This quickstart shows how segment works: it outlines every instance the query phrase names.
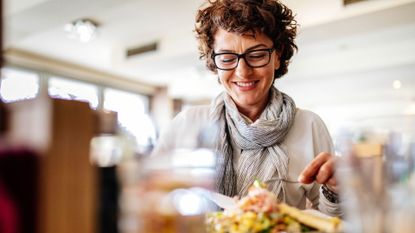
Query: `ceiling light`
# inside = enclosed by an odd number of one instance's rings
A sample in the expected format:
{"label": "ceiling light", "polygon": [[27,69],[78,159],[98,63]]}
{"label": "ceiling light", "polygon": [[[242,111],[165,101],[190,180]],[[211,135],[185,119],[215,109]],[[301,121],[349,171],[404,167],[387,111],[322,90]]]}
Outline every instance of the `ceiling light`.
{"label": "ceiling light", "polygon": [[401,88],[402,84],[400,80],[394,80],[392,85],[395,90],[396,88],[396,90]]}
{"label": "ceiling light", "polygon": [[98,23],[90,19],[78,19],[74,21],[65,25],[64,30],[68,33],[68,37],[71,38],[80,40],[80,41],[85,43],[91,41],[95,38],[97,33]]}

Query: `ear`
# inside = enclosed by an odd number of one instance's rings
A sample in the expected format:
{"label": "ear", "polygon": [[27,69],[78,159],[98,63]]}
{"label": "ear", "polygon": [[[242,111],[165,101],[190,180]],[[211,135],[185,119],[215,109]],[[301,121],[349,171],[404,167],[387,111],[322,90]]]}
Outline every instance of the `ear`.
{"label": "ear", "polygon": [[280,45],[280,48],[276,48],[275,52],[275,56],[274,63],[275,70],[279,69],[280,65],[280,61],[281,61],[280,59],[282,54],[284,50],[284,45]]}
{"label": "ear", "polygon": [[274,66],[275,70],[278,70],[280,66],[280,54],[279,52],[275,52],[274,57]]}

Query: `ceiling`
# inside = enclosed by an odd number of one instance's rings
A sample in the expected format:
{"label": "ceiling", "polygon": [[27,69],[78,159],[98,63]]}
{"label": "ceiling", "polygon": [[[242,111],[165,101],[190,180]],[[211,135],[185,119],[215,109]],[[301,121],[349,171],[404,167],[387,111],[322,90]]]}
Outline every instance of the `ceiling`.
{"label": "ceiling", "polygon": [[[203,62],[199,61],[193,32],[194,16],[203,0],[177,0],[173,1],[151,0],[6,0],[5,41],[6,48],[15,48],[110,73],[117,76],[168,88],[169,94],[173,97],[193,101],[210,98],[221,90],[214,76],[206,71]],[[380,117],[406,114],[415,115],[415,13],[415,0],[378,0],[366,1],[344,6],[341,0],[285,0],[284,2],[296,13],[300,28],[297,42],[299,47],[298,53],[294,56],[287,75],[275,84],[294,97],[298,105],[319,112],[329,123],[341,117],[348,118]],[[83,17],[93,18],[100,24],[98,37],[92,42],[84,43],[68,38],[62,27],[67,23]],[[159,49],[155,52],[126,58],[126,50],[155,41],[159,42]],[[398,89],[392,89],[393,80],[400,80],[402,87]]]}

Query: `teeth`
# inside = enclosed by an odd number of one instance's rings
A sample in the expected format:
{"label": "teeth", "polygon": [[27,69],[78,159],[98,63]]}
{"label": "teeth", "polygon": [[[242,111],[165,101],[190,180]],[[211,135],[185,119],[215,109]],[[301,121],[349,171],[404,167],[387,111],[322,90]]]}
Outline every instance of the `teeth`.
{"label": "teeth", "polygon": [[245,87],[254,85],[255,82],[237,82],[235,83],[239,86]]}

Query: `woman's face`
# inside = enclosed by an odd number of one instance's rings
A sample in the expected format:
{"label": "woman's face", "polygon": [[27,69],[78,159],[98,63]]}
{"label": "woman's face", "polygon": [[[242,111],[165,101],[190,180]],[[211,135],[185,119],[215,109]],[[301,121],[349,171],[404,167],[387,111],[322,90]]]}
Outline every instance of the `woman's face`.
{"label": "woman's face", "polygon": [[[279,68],[280,62],[276,52],[272,52],[269,64],[263,67],[253,68],[247,65],[245,59],[240,59],[237,67],[232,70],[226,71],[218,69],[219,78],[227,93],[231,96],[238,108],[247,109],[254,107],[265,108],[268,98],[268,94],[273,82],[275,70]],[[230,52],[241,54],[252,50],[273,48],[273,41],[267,36],[260,32],[256,32],[255,36],[252,34],[239,35],[235,33],[228,32],[220,28],[219,28],[214,37],[214,44],[213,48],[215,53]]]}

